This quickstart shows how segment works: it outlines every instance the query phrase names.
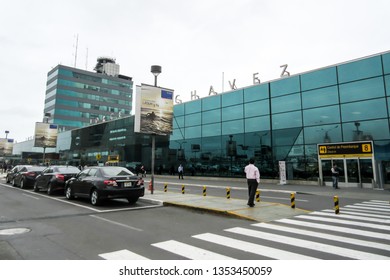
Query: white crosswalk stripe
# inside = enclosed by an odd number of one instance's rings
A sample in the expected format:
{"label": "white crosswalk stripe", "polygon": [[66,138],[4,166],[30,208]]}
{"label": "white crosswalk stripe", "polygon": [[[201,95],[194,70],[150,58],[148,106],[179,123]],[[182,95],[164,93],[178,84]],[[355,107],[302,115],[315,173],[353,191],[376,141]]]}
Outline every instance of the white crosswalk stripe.
{"label": "white crosswalk stripe", "polygon": [[[340,214],[336,215],[331,209],[324,210],[266,223],[256,223],[249,226],[251,228],[241,227],[228,228],[217,234],[208,232],[191,236],[190,240],[185,243],[175,240],[171,240],[150,244],[157,249],[189,259],[200,260],[221,260],[242,258],[243,255],[250,254],[249,259],[254,257],[287,260],[326,259],[348,259],[371,260],[383,260],[390,259],[390,206],[388,201],[372,200],[345,206],[340,209]],[[131,252],[126,249],[98,255],[105,259],[148,259],[136,253]]]}

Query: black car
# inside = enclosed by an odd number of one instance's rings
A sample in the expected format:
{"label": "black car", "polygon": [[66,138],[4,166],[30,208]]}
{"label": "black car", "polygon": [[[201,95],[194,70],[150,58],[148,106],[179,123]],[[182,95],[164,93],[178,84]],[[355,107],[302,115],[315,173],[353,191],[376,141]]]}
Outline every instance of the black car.
{"label": "black car", "polygon": [[75,197],[84,197],[89,198],[92,205],[100,205],[105,199],[126,198],[130,204],[134,204],[138,199],[140,197],[144,196],[144,182],[142,178],[135,175],[130,171],[127,168],[115,166],[105,166],[103,167],[90,167],[85,169],[76,176],[66,182],[65,191],[65,195],[68,200],[72,199]]}
{"label": "black car", "polygon": [[37,175],[39,175],[45,168],[45,166],[23,166],[15,175],[13,181],[12,181],[14,186],[20,186],[20,188],[32,187],[34,185]]}
{"label": "black car", "polygon": [[50,196],[53,192],[58,191],[63,191],[65,186],[65,182],[72,177],[76,176],[80,171],[77,167],[64,165],[59,165],[55,166],[50,166],[44,169],[36,178],[33,191],[37,192],[42,190],[47,192]]}
{"label": "black car", "polygon": [[12,168],[12,169],[7,172],[6,177],[6,183],[12,183],[10,184],[14,185],[14,178],[19,171],[24,167],[27,166],[32,166],[30,165],[17,165]]}

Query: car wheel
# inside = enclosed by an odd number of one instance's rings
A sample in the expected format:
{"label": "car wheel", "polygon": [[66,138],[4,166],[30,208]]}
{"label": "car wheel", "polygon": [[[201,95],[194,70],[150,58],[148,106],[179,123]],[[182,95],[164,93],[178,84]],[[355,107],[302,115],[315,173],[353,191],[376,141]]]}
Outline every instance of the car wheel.
{"label": "car wheel", "polygon": [[53,191],[51,183],[48,184],[47,193],[48,195],[52,195],[53,193]]}
{"label": "car wheel", "polygon": [[90,198],[91,204],[95,206],[100,204],[101,200],[100,202],[100,198],[97,190],[95,189],[93,190],[92,190]]}
{"label": "car wheel", "polygon": [[36,182],[34,184],[33,191],[35,192],[39,192],[39,189]]}
{"label": "car wheel", "polygon": [[137,202],[139,197],[128,197],[127,199],[130,204],[135,204]]}
{"label": "car wheel", "polygon": [[73,194],[72,193],[71,186],[67,186],[65,191],[65,195],[68,200],[70,200],[74,198]]}
{"label": "car wheel", "polygon": [[14,177],[11,182],[12,186],[16,186],[16,183]]}
{"label": "car wheel", "polygon": [[20,188],[23,189],[25,188],[25,180],[23,177],[20,182]]}

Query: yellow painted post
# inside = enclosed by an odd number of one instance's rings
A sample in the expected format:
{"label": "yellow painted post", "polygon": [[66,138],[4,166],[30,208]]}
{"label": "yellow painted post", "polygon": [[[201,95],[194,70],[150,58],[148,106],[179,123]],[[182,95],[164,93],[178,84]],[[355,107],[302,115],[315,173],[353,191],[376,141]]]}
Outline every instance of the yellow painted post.
{"label": "yellow painted post", "polygon": [[203,186],[203,196],[206,196],[206,186]]}
{"label": "yellow painted post", "polygon": [[257,190],[256,193],[256,202],[260,202],[260,190]]}
{"label": "yellow painted post", "polygon": [[167,192],[167,183],[165,183],[164,188],[164,192]]}
{"label": "yellow painted post", "polygon": [[230,195],[231,197],[230,192],[231,188],[229,187],[227,188],[226,189],[226,195],[227,199],[230,199]]}
{"label": "yellow painted post", "polygon": [[182,194],[185,194],[185,185],[182,185]]}
{"label": "yellow painted post", "polygon": [[291,193],[290,196],[291,204],[291,208],[295,209],[295,193]]}
{"label": "yellow painted post", "polygon": [[339,214],[339,200],[338,196],[334,196],[334,204],[335,214]]}

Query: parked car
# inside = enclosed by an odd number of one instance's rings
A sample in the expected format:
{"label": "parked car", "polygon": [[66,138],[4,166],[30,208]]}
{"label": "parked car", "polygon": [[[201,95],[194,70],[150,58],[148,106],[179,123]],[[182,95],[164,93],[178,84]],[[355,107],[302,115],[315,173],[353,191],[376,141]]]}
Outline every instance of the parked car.
{"label": "parked car", "polygon": [[13,184],[14,186],[18,186],[22,189],[26,188],[27,187],[31,187],[34,185],[36,177],[45,169],[45,166],[23,166],[15,175],[13,180]]}
{"label": "parked car", "polygon": [[64,165],[58,165],[56,166],[50,166],[46,168],[37,176],[35,181],[33,190],[36,192],[42,191],[46,191],[50,195],[57,191],[63,191],[65,187],[65,182],[69,179],[73,177],[81,171],[77,167]]}
{"label": "parked car", "polygon": [[144,196],[144,182],[142,178],[137,176],[126,168],[115,166],[105,166],[103,167],[91,167],[87,168],[66,182],[65,193],[66,198],[70,200],[76,197],[84,197],[89,199],[92,205],[100,205],[105,199],[126,198],[130,204],[134,204],[140,197]]}
{"label": "parked car", "polygon": [[10,183],[14,185],[14,181],[13,183],[14,178],[19,171],[24,167],[27,166],[31,166],[29,165],[17,165],[12,168],[12,169],[7,172],[6,177],[6,183]]}

